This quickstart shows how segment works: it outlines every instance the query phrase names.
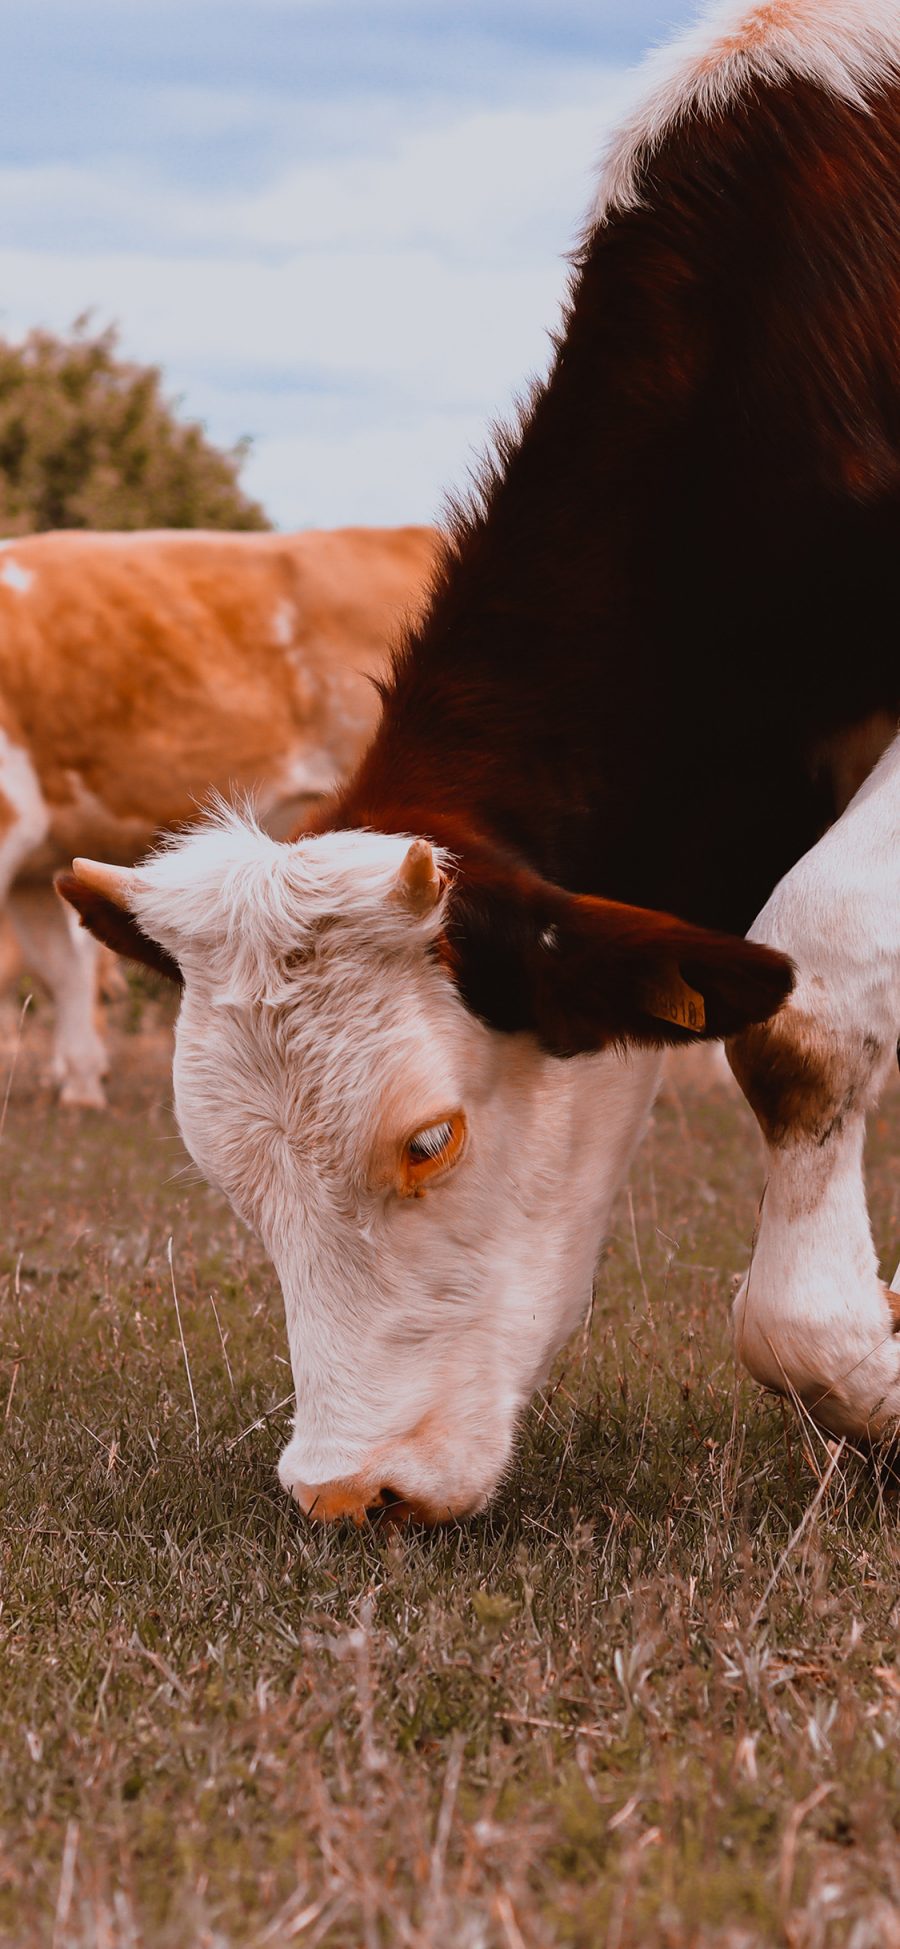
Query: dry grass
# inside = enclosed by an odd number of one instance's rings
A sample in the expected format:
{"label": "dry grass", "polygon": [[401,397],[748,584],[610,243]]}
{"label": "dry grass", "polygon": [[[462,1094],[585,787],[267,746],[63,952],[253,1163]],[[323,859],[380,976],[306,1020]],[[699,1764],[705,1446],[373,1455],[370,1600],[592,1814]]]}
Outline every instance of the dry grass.
{"label": "dry grass", "polygon": [[[108,1119],[51,1110],[37,1080],[47,1028],[40,1007],[27,1020],[0,1150],[9,1225],[0,1266],[0,1419],[4,1420],[0,1723],[0,1942],[57,1949],[274,1945],[510,1949],[542,1945],[889,1949],[900,1942],[898,1548],[895,1490],[851,1453],[835,1458],[732,1375],[725,1319],[731,1276],[744,1263],[761,1179],[755,1128],[741,1103],[714,1094],[663,1099],[600,1272],[592,1330],[559,1367],[551,1394],[529,1415],[513,1480],[485,1519],[440,1535],[309,1530],[273,1479],[290,1383],[277,1293],[265,1262],[216,1197],[186,1176],[171,1121],[164,1027],[125,1036]],[[900,1094],[894,1094],[872,1137],[871,1181],[878,1239],[892,1268],[900,1246],[900,1197],[889,1159],[900,1149]]]}

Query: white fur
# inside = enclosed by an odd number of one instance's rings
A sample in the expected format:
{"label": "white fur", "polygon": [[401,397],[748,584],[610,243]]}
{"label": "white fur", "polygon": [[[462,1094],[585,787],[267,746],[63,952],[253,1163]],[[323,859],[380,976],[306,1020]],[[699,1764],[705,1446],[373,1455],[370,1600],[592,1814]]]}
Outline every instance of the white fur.
{"label": "white fur", "polygon": [[839,1432],[880,1432],[900,1417],[900,1348],[875,1256],[867,1210],[862,1165],[865,1117],[893,1066],[900,1023],[900,738],[896,739],[838,822],[779,884],[750,933],[791,954],[801,972],[796,991],[778,1025],[782,1036],[796,1024],[798,1045],[808,1044],[810,1025],[837,1074],[857,1084],[859,1098],[826,1141],[812,1141],[801,1132],[769,1148],[769,1173],[751,1267],[734,1305],[737,1353],[757,1379],[782,1392],[795,1391],[819,1421]]}
{"label": "white fur", "polygon": [[19,871],[40,848],[49,830],[50,817],[37,774],[27,751],[0,726],[0,902]]}
{"label": "white fur", "polygon": [[26,594],[30,589],[34,580],[34,572],[24,567],[11,557],[0,568],[0,581],[20,594]]}
{"label": "white fur", "polygon": [[[281,1480],[309,1508],[327,1486],[352,1481],[363,1503],[384,1485],[440,1514],[480,1508],[503,1475],[520,1411],[582,1313],[613,1200],[642,1133],[660,1068],[656,1055],[552,1060],[528,1036],[504,1037],[474,1019],[431,951],[441,908],[415,919],[394,894],[409,838],[351,831],[276,845],[249,818],[223,813],[159,854],[134,877],[133,907],[144,927],[177,955],[186,979],[174,1061],[176,1106],[185,1142],[198,1164],[260,1236],[281,1277],[296,1395],[295,1430],[280,1463]],[[787,1033],[817,1034],[843,1083],[858,1083],[858,1099],[823,1143],[792,1133],[770,1153],[770,1177],[750,1275],[734,1308],[738,1353],[765,1384],[798,1393],[820,1421],[843,1430],[878,1429],[900,1411],[900,1351],[871,1245],[861,1168],[864,1111],[889,1070],[900,1019],[900,739],[829,834],[780,884],[753,932],[794,955],[801,976],[784,1019]],[[409,1133],[461,1109],[470,1135],[460,1165],[421,1200],[397,1195],[389,1167]]]}
{"label": "white fur", "polygon": [[[281,1278],[297,1400],[295,1429],[280,1466],[281,1481],[309,1503],[305,1488],[350,1476],[456,1514],[479,1507],[497,1484],[511,1452],[517,1416],[588,1303],[598,1247],[652,1101],[659,1064],[656,1055],[552,1060],[527,1037],[505,1037],[476,1021],[428,950],[441,913],[416,920],[391,895],[409,840],[354,831],[277,846],[248,821],[222,816],[141,868],[133,905],[144,927],[176,952],[186,975],[174,1063],[176,1108],[187,1148],[265,1243]],[[468,1143],[461,1164],[422,1198],[400,1198],[385,1179],[385,1163],[413,1130],[461,1108],[468,1122]]]}
{"label": "white fur", "polygon": [[271,631],[272,640],[279,648],[286,648],[291,645],[297,633],[297,612],[294,603],[286,599],[282,599],[276,605],[272,616]]}
{"label": "white fur", "polygon": [[46,982],[55,1002],[52,1071],[64,1104],[99,1107],[104,1103],[102,1079],[106,1066],[105,1054],[95,1023],[97,944],[74,924],[74,915],[61,904],[47,878],[43,851],[50,827],[50,813],[28,751],[0,729],[0,906],[6,904],[30,971]]}
{"label": "white fur", "polygon": [[876,92],[896,79],[900,66],[900,0],[749,0],[713,0],[689,31],[648,55],[641,72],[647,83],[636,108],[616,132],[601,166],[596,216],[600,220],[639,204],[644,168],[668,132],[693,116],[708,117],[721,112],[756,84],[782,84],[794,77],[815,83],[835,96],[864,108]]}
{"label": "white fur", "polygon": [[75,913],[60,900],[51,884],[41,879],[22,881],[11,889],[7,908],[28,969],[45,983],[54,1001],[53,1053],[51,1075],[64,1105],[100,1109],[106,1104],[102,1080],[109,1064],[97,1024],[99,943],[77,923]]}
{"label": "white fur", "polygon": [[289,801],[298,797],[322,797],[336,788],[339,777],[338,766],[328,752],[311,746],[296,754],[286,762],[277,781],[277,792],[271,795],[280,802]]}

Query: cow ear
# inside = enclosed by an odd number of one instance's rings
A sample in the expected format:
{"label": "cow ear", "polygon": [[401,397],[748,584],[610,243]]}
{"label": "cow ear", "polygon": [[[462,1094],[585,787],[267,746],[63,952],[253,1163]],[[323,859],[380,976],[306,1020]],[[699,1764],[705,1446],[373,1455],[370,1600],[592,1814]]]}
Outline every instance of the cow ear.
{"label": "cow ear", "polygon": [[56,891],[77,911],[82,925],[104,944],[122,957],[146,965],[181,986],[182,975],[177,963],[161,946],[146,935],[129,912],[70,872],[59,872],[55,878]]}
{"label": "cow ear", "polygon": [[665,913],[567,893],[521,872],[504,880],[495,875],[457,883],[448,918],[448,943],[453,972],[464,999],[473,1010],[498,1029],[531,1031],[550,1053],[567,1057],[617,1044],[657,1046],[730,1036],[773,1015],[791,992],[795,975],[789,959],[768,947],[683,922]]}

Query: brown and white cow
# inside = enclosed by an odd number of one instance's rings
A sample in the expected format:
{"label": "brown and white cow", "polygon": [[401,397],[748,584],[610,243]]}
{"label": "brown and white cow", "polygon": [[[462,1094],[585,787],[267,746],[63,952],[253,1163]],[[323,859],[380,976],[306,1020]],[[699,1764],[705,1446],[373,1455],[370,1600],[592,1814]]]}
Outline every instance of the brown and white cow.
{"label": "brown and white cow", "polygon": [[[735,1064],[770,1145],[771,1175],[751,1275],[737,1306],[738,1348],[765,1384],[797,1395],[824,1426],[863,1433],[892,1426],[900,1410],[900,1341],[872,1248],[861,1171],[862,1121],[891,1064],[900,1018],[900,669],[896,640],[900,541],[900,0],[748,0],[707,14],[703,27],[656,64],[647,99],[613,147],[583,245],[554,365],[458,526],[431,608],[398,656],[379,731],[351,782],[294,842],[277,844],[242,816],[216,816],[130,874],[82,862],[67,889],[91,926],[136,954],[162,954],[184,988],[175,1059],[176,1108],[188,1149],[264,1240],[283,1282],[297,1402],[280,1478],[310,1514],[356,1516],[391,1501],[430,1520],[481,1508],[508,1466],[518,1415],[587,1303],[599,1243],[653,1098],[662,1044],[736,1035]],[[890,744],[848,809],[847,778]]]}
{"label": "brown and white cow", "polygon": [[437,537],[429,528],[279,535],[207,532],[51,533],[0,544],[0,905],[6,903],[30,968],[47,981],[56,1005],[55,1069],[65,1102],[101,1105],[105,1056],[94,1018],[94,945],[53,893],[53,874],[77,852],[99,852],[124,864],[143,854],[160,832],[189,822],[212,790],[252,794],[263,820],[286,833],[303,809],[330,792],[356,761],[375,724],[389,637],[399,622],[418,611],[433,567]]}

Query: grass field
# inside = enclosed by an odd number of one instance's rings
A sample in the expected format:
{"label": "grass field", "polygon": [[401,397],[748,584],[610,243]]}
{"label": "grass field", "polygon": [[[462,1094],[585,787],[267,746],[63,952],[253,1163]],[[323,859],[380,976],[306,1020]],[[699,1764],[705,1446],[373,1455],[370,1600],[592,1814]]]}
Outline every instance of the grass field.
{"label": "grass field", "polygon": [[[214,1195],[187,1175],[170,1113],[167,1032],[152,1005],[140,1030],[120,1004],[113,1107],[107,1118],[56,1111],[39,1086],[47,1016],[29,1014],[0,1144],[6,1230],[0,1269],[0,1421],[3,1425],[0,1626],[0,1942],[21,1949],[157,1949],[283,1944],[498,1949],[557,1944],[889,1949],[900,1943],[900,1543],[896,1492],[854,1454],[835,1455],[733,1374],[726,1323],[732,1275],[745,1264],[761,1182],[761,1153],[750,1113],[725,1094],[664,1096],[599,1272],[593,1320],[527,1418],[513,1478],[486,1517],[443,1533],[310,1529],[278,1489],[273,1468],[288,1422],[289,1375],[278,1292],[264,1258]],[[894,1090],[870,1138],[870,1180],[877,1238],[891,1271],[900,1245],[900,1092]],[[196,1420],[166,1255],[169,1236]]]}

